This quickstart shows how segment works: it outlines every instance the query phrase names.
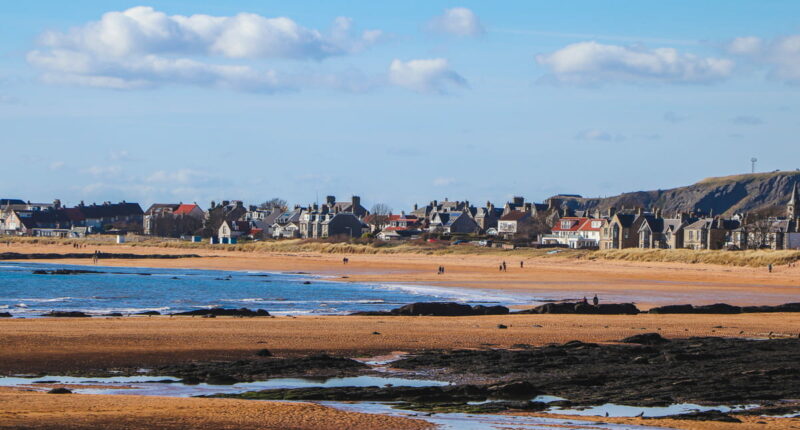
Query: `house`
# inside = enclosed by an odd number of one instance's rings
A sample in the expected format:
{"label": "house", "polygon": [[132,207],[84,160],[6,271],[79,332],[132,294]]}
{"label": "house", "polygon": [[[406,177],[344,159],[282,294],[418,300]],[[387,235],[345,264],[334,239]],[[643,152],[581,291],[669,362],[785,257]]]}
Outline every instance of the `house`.
{"label": "house", "polygon": [[72,227],[72,222],[63,210],[51,209],[44,210],[10,210],[4,217],[0,229],[7,234],[44,237],[69,237],[70,230]]}
{"label": "house", "polygon": [[380,240],[385,241],[390,241],[411,240],[420,238],[421,231],[412,229],[399,229],[388,227],[379,233],[375,236]]}
{"label": "house", "polygon": [[491,202],[487,202],[485,207],[477,208],[472,217],[478,225],[481,231],[485,232],[490,229],[497,228],[499,219],[503,214],[503,208],[496,208]]}
{"label": "house", "polygon": [[571,248],[598,248],[601,236],[601,232],[607,223],[606,219],[594,219],[586,217],[563,217],[553,226],[551,235],[546,235],[541,238],[541,243],[547,245],[565,245]]}
{"label": "house", "polygon": [[145,235],[151,235],[165,237],[177,237],[185,235],[192,235],[202,228],[205,217],[205,212],[196,204],[154,204],[149,207],[143,218],[143,231]]}
{"label": "house", "polygon": [[608,222],[607,226],[604,226],[601,232],[600,249],[614,249],[633,248],[638,246],[638,228],[641,224],[641,220],[637,222],[637,215],[629,213],[617,213],[612,210],[612,215]]}
{"label": "house", "polygon": [[231,239],[236,239],[242,236],[249,234],[251,230],[249,222],[244,221],[224,221],[220,227],[218,232],[218,236],[221,242],[225,243]]}
{"label": "house", "polygon": [[304,209],[296,205],[293,210],[288,210],[280,214],[275,220],[271,228],[273,238],[293,238],[300,237],[300,228],[299,224],[301,215]]}
{"label": "house", "polygon": [[109,228],[114,228],[137,232],[141,231],[143,224],[144,213],[139,204],[135,203],[129,203],[124,201],[119,203],[106,202],[101,205],[94,204],[90,205],[86,205],[82,202],[76,207],[81,213],[85,219],[85,226],[90,227],[92,231],[103,231]]}
{"label": "house", "polygon": [[638,230],[640,248],[675,249],[679,249],[684,247],[684,228],[686,225],[687,216],[683,213],[680,217],[672,218],[661,218],[660,211],[656,211],[655,215],[644,216],[641,224]]}
{"label": "house", "polygon": [[358,216],[352,213],[336,213],[334,214],[328,214],[321,223],[321,237],[325,238],[338,236],[361,237],[364,231],[368,230],[368,226],[364,224]]}
{"label": "house", "polygon": [[727,220],[718,218],[703,217],[691,223],[684,227],[684,247],[697,250],[704,249],[716,250],[717,249],[723,249],[727,244],[732,242],[736,231],[740,229],[741,224],[738,220],[734,219]]}
{"label": "house", "polygon": [[477,234],[481,230],[478,224],[465,212],[454,212],[449,214],[448,218],[441,228],[445,234]]}
{"label": "house", "polygon": [[284,213],[279,209],[260,209],[251,206],[249,211],[244,215],[244,220],[249,222],[253,230],[251,233],[254,237],[267,237],[272,236],[273,230],[273,226],[277,219]]}
{"label": "house", "polygon": [[327,206],[328,211],[334,213],[351,213],[359,218],[363,218],[369,214],[369,213],[361,204],[360,196],[352,196],[350,202],[336,202],[335,196],[327,196],[325,206]]}
{"label": "house", "polygon": [[512,210],[501,216],[498,222],[497,230],[499,235],[506,237],[511,237],[526,234],[527,232],[527,225],[531,219],[531,215],[529,211]]}

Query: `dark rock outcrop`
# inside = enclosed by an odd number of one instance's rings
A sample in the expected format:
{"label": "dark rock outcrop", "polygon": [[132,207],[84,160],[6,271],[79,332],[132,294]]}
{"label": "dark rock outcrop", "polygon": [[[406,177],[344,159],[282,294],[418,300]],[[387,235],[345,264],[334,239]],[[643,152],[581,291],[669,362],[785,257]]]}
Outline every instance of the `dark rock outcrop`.
{"label": "dark rock outcrop", "polygon": [[65,317],[69,318],[86,317],[90,317],[90,315],[80,311],[52,311],[40,316],[47,317]]}
{"label": "dark rock outcrop", "polygon": [[634,315],[640,313],[639,309],[632,303],[604,304],[595,305],[582,302],[559,302],[557,303],[547,303],[528,310],[521,311],[516,313],[523,314],[573,314],[606,315]]}
{"label": "dark rock outcrop", "polygon": [[741,423],[742,421],[730,415],[717,410],[710,410],[708,411],[703,411],[672,415],[661,417],[646,417],[646,419],[661,419],[665,418],[669,419],[680,420],[707,421],[727,422],[734,423]]}
{"label": "dark rock outcrop", "polygon": [[157,311],[145,311],[137,313],[134,315],[147,316],[156,316],[161,315],[161,313]]}
{"label": "dark rock outcrop", "polygon": [[269,312],[263,309],[253,310],[245,308],[236,309],[216,308],[210,309],[202,309],[172,314],[178,316],[227,316],[250,317],[257,317],[270,316]]}
{"label": "dark rock outcrop", "polygon": [[699,306],[694,306],[689,304],[679,305],[671,305],[653,308],[649,310],[649,313],[658,314],[728,314],[751,313],[767,313],[790,312],[800,312],[800,303],[789,303],[773,306],[735,306],[723,303]]}
{"label": "dark rock outcrop", "polygon": [[0,312],[0,318],[11,318],[12,316],[12,314],[8,312]]}
{"label": "dark rock outcrop", "polygon": [[365,316],[465,316],[488,315],[504,315],[509,314],[509,308],[502,306],[487,306],[479,305],[473,306],[452,302],[419,302],[410,304],[388,311],[379,311],[357,312],[350,315]]}
{"label": "dark rock outcrop", "polygon": [[622,343],[631,343],[645,345],[657,345],[669,342],[669,340],[664,338],[658,333],[647,333],[643,334],[640,334],[628,337],[621,340]]}
{"label": "dark rock outcrop", "polygon": [[72,269],[57,269],[53,270],[36,270],[32,271],[32,274],[39,275],[67,275],[90,274],[101,274],[106,272],[94,271],[90,270]]}
{"label": "dark rock outcrop", "polygon": [[72,392],[71,390],[63,387],[58,387],[52,389],[48,391],[48,394],[71,394]]}

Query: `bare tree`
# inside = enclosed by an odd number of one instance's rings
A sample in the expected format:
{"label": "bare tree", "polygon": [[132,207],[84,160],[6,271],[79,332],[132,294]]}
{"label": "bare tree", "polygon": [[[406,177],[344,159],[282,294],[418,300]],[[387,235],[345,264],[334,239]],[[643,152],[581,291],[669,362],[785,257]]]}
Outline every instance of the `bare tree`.
{"label": "bare tree", "polygon": [[381,230],[386,227],[389,223],[389,219],[392,212],[392,208],[387,205],[383,203],[377,203],[372,206],[370,213],[371,213],[372,223],[375,227],[376,230]]}
{"label": "bare tree", "polygon": [[287,201],[283,199],[279,198],[273,198],[260,204],[259,207],[260,209],[269,210],[279,210],[284,211],[287,207]]}

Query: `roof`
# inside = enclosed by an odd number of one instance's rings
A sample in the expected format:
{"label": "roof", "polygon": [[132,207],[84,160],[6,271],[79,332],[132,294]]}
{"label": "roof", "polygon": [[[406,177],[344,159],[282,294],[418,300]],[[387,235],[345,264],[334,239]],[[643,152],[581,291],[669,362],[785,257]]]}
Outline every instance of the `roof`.
{"label": "roof", "polygon": [[631,227],[636,219],[636,215],[632,214],[627,214],[617,213],[614,218],[618,220],[618,221],[622,227]]}
{"label": "roof", "polygon": [[108,203],[101,205],[79,206],[77,207],[83,214],[87,218],[97,219],[102,218],[108,218],[122,216],[144,215],[144,213],[138,203],[132,203],[122,202],[120,203]]}
{"label": "roof", "polygon": [[178,206],[179,208],[179,204],[153,204],[147,209],[146,213],[151,215],[158,211],[165,209],[168,209],[174,211]]}
{"label": "roof", "polygon": [[526,218],[530,215],[527,212],[514,210],[505,215],[500,218],[500,221],[518,221]]}
{"label": "roof", "polygon": [[[603,224],[605,224],[606,220],[601,218],[587,218],[586,220],[579,228],[580,231],[601,231]],[[596,227],[592,227],[593,222],[601,222],[600,226]]]}
{"label": "roof", "polygon": [[0,199],[0,205],[4,206],[9,205],[26,205],[25,201],[18,199]]}
{"label": "roof", "polygon": [[195,204],[181,204],[174,212],[174,214],[179,215],[187,215],[191,213],[195,208],[199,208],[199,206]]}
{"label": "roof", "polygon": [[[553,232],[560,231],[578,231],[587,223],[589,219],[584,217],[561,217],[552,229]],[[561,224],[566,221],[570,223],[570,228],[563,228]]]}

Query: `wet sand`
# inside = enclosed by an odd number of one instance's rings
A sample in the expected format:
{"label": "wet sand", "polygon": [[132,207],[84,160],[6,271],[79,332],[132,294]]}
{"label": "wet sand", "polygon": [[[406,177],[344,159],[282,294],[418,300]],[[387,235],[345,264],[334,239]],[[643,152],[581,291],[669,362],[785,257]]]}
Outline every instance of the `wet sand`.
{"label": "wet sand", "polygon": [[[800,296],[800,267],[776,267],[773,273],[768,273],[766,268],[735,267],[702,264],[650,263],[581,260],[555,257],[525,259],[522,269],[517,258],[509,255],[507,272],[499,272],[498,267],[504,258],[493,255],[455,255],[435,256],[416,254],[349,255],[350,264],[342,265],[343,254],[237,252],[224,250],[159,248],[124,245],[108,245],[94,248],[85,248],[78,251],[91,253],[96,249],[106,252],[177,254],[195,253],[202,257],[170,260],[101,260],[99,265],[114,266],[233,270],[298,271],[325,275],[344,282],[370,282],[416,284],[465,288],[494,289],[532,294],[542,299],[572,299],[597,294],[606,302],[634,301],[643,309],[658,305],[684,303],[703,304],[722,302],[738,305],[771,305],[797,301]],[[41,245],[13,244],[4,251],[27,253],[42,252],[65,253],[77,251],[69,245]],[[45,263],[90,264],[87,260],[49,260]],[[437,275],[437,266],[446,266],[445,275]]]}
{"label": "wet sand", "polygon": [[[800,332],[800,314],[678,315],[658,315],[643,314],[632,316],[560,315],[517,315],[462,317],[376,317],[322,316],[238,318],[144,317],[73,319],[53,318],[0,320],[0,373],[56,373],[118,367],[143,367],[180,361],[252,358],[257,350],[266,348],[279,356],[305,355],[321,351],[351,357],[372,356],[394,351],[495,347],[508,348],[516,344],[540,345],[578,340],[589,342],[612,342],[634,334],[657,332],[668,338],[696,336],[720,336],[766,338],[770,336],[797,337]],[[498,324],[506,325],[508,329],[499,329]]]}
{"label": "wet sand", "polygon": [[423,421],[382,415],[347,412],[309,403],[265,402],[222,399],[177,398],[111,395],[77,395],[73,394],[57,395],[0,388],[0,429],[93,429],[104,428],[127,429],[238,429],[309,429],[328,430],[332,428],[343,429],[407,429],[412,430],[430,428],[429,424]]}

